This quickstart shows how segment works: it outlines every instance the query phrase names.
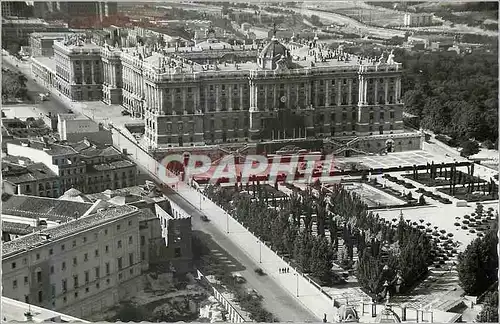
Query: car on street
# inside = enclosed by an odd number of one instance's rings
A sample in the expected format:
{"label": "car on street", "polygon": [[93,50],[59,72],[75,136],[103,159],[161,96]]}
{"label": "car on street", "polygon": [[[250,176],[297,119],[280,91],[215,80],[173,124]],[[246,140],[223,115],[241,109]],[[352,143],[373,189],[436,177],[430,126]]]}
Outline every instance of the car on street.
{"label": "car on street", "polygon": [[122,116],[129,116],[130,114],[131,113],[126,110],[122,110],[121,112]]}
{"label": "car on street", "polygon": [[210,222],[210,221],[206,215],[202,215],[201,217],[202,221],[206,222]]}
{"label": "car on street", "polygon": [[241,284],[246,283],[246,279],[239,273],[234,273],[233,276],[234,280],[235,278],[236,283],[240,283]]}

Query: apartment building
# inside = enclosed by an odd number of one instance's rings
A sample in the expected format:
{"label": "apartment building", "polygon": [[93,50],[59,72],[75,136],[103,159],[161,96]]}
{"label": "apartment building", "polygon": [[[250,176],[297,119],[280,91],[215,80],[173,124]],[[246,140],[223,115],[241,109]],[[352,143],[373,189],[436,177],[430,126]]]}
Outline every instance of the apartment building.
{"label": "apartment building", "polygon": [[60,187],[59,176],[44,164],[42,163],[35,163],[27,161],[24,159],[8,159],[5,156],[2,160],[2,180],[6,186],[10,187],[12,192],[19,194],[31,195],[44,197],[58,197],[59,187]]}
{"label": "apartment building", "polygon": [[2,272],[3,276],[3,295],[10,298],[68,314],[73,316],[85,318],[94,312],[98,312],[115,305],[121,300],[137,291],[137,283],[132,280],[141,274],[139,235],[138,209],[130,206],[111,206],[104,210],[100,210],[95,213],[61,225],[24,236],[3,244]]}
{"label": "apartment building", "polygon": [[146,270],[151,266],[161,266],[167,269],[174,269],[178,273],[184,273],[192,270],[192,250],[191,246],[192,236],[191,217],[178,206],[165,197],[155,186],[146,184],[147,185],[136,186],[113,190],[107,190],[101,193],[76,195],[73,191],[72,197],[64,195],[60,199],[69,199],[74,201],[95,203],[101,201],[118,205],[129,205],[140,208],[141,214],[139,218],[140,222],[140,237],[142,269]]}
{"label": "apartment building", "polygon": [[405,13],[404,16],[404,26],[409,27],[427,26],[431,26],[433,23],[433,14],[431,13]]}
{"label": "apartment building", "polygon": [[55,227],[62,223],[66,223],[85,216],[93,212],[102,205],[101,202],[80,202],[60,200],[52,198],[23,195],[16,194],[11,196],[4,196],[2,206],[2,241],[6,242],[14,240],[21,236],[33,233],[42,229]]}
{"label": "apartment building", "polygon": [[52,197],[63,195],[62,194],[73,187],[87,193],[100,192],[106,189],[116,189],[135,185],[137,171],[136,164],[124,158],[121,152],[111,146],[98,147],[86,139],[76,143],[51,143],[46,140],[42,141],[34,140],[14,140],[7,144],[7,155],[27,157],[35,162],[42,163],[59,176],[60,187],[53,190]]}
{"label": "apartment building", "polygon": [[[116,199],[106,201],[95,198],[100,195],[88,195],[96,201],[84,202],[71,201],[69,196],[76,196],[73,188],[68,195],[52,201],[54,209],[49,212],[50,198],[19,196],[10,197],[2,211],[2,218],[7,217],[2,223],[9,228],[20,228],[24,224],[25,233],[3,243],[3,258],[2,262],[3,276],[3,296],[78,317],[84,318],[112,307],[136,293],[140,286],[140,275],[153,266],[180,273],[192,270],[191,231],[190,217],[173,206],[162,196],[147,195],[134,200],[141,205],[149,203],[149,207],[136,207],[130,204],[116,204]],[[43,221],[45,225],[40,225],[40,216],[44,216]],[[32,223],[38,221],[38,225],[27,228]],[[24,217],[20,216],[19,208],[23,210]]]}

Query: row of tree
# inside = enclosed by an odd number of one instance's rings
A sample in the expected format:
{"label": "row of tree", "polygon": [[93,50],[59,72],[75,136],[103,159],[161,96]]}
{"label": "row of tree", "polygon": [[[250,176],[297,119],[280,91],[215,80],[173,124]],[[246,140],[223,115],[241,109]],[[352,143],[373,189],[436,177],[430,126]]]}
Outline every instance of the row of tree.
{"label": "row of tree", "polygon": [[[308,190],[293,194],[289,197],[277,199],[260,185],[253,183],[251,187],[252,194],[240,194],[237,185],[234,190],[222,189],[221,187],[209,186],[205,192],[207,196],[223,208],[276,251],[292,259],[302,272],[308,273],[325,284],[336,282],[338,278],[331,273],[333,260],[338,259],[341,265],[349,269],[355,262],[355,250],[358,254],[357,277],[362,287],[375,297],[379,294],[385,281],[375,275],[374,269],[387,265],[390,270],[384,272],[384,277],[399,272],[402,282],[401,288],[410,287],[427,272],[427,266],[431,259],[430,253],[432,244],[429,238],[401,218],[397,224],[397,219],[389,222],[368,211],[367,207],[360,197],[345,190],[340,185],[332,187],[332,194],[328,196],[324,190]],[[372,267],[373,263],[377,263],[377,267]]]}

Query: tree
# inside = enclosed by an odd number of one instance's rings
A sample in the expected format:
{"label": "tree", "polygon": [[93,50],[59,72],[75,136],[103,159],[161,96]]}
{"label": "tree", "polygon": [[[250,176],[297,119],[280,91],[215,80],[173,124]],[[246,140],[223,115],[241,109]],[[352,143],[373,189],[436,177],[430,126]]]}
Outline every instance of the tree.
{"label": "tree", "polygon": [[498,243],[498,239],[496,235],[496,229],[492,229],[482,238],[478,238],[471,242],[463,253],[459,254],[457,269],[461,286],[467,294],[478,295],[484,292],[492,284],[499,279],[497,274],[498,264],[498,257],[496,249]]}
{"label": "tree", "polygon": [[421,195],[419,198],[419,204],[421,205],[425,205],[426,203],[424,196],[425,195]]}
{"label": "tree", "polygon": [[144,309],[130,302],[126,302],[121,305],[119,310],[116,316],[115,321],[128,322],[135,322],[148,321],[149,313]]}
{"label": "tree", "polygon": [[496,290],[487,294],[483,303],[483,307],[480,313],[478,314],[477,319],[478,322],[494,323],[498,323],[499,320],[498,311],[499,302],[498,297],[498,291]]}
{"label": "tree", "polygon": [[461,144],[462,150],[460,154],[463,156],[468,158],[470,156],[478,153],[479,151],[479,145],[477,142],[469,140],[468,140],[466,141],[465,141]]}

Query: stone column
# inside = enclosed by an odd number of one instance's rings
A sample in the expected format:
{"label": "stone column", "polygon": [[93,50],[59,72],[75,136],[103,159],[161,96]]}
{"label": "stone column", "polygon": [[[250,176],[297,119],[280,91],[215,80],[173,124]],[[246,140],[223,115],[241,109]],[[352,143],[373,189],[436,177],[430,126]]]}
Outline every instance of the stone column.
{"label": "stone column", "polygon": [[183,114],[187,114],[186,107],[186,103],[187,95],[186,90],[187,92],[186,88],[182,88],[182,101],[183,99],[182,106]]}
{"label": "stone column", "polygon": [[326,80],[325,91],[325,104],[328,108],[330,105],[330,97],[329,86],[331,81],[330,80]]}
{"label": "stone column", "polygon": [[228,85],[228,95],[227,99],[228,103],[228,111],[232,111],[233,109],[233,103],[232,96],[233,88],[230,87],[233,85]]}
{"label": "stone column", "polygon": [[385,99],[384,104],[387,104],[388,102],[388,79],[385,79],[384,83],[385,89]]}
{"label": "stone column", "polygon": [[[277,108],[277,86],[275,85],[273,85],[273,103],[271,107],[268,107],[274,109],[276,106]],[[269,110],[271,110],[270,108]]]}
{"label": "stone column", "polygon": [[401,78],[397,78],[396,85],[396,103],[399,103],[400,102],[401,92]]}
{"label": "stone column", "polygon": [[195,87],[193,91],[194,110],[194,112],[195,114],[200,107],[199,106],[199,87]]}
{"label": "stone column", "polygon": [[219,96],[220,96],[219,85],[216,85],[216,111],[218,112],[220,111],[220,107]]}
{"label": "stone column", "polygon": [[312,93],[312,86],[310,82],[308,80],[307,86],[306,103],[306,107],[308,107],[311,105],[312,97],[311,99]]}
{"label": "stone column", "polygon": [[348,84],[348,104],[351,105],[352,105],[352,81],[353,80],[349,79]]}
{"label": "stone column", "polygon": [[265,85],[264,88],[264,103],[265,107],[264,109],[269,111],[270,109],[271,111],[268,98],[268,90],[269,90],[267,85]]}
{"label": "stone column", "polygon": [[368,96],[367,98],[368,92],[367,94],[368,86],[368,81],[369,83],[368,78],[365,82],[364,92],[365,102],[368,103]]}
{"label": "stone column", "polygon": [[165,90],[162,88],[159,89],[159,94],[160,104],[159,113],[163,114],[164,112],[165,107],[164,106],[164,94]]}
{"label": "stone column", "polygon": [[239,87],[240,103],[240,108],[238,109],[243,110],[244,110],[243,105],[243,86],[241,86]]}
{"label": "stone column", "polygon": [[337,104],[339,107],[342,103],[342,95],[341,86],[342,86],[340,81],[339,80],[335,81],[337,82],[337,89],[338,93],[337,100]]}
{"label": "stone column", "polygon": [[[169,100],[171,104],[170,107],[171,105],[171,110],[176,112],[177,114],[177,109],[179,108],[175,106],[175,95],[172,90],[171,93],[169,96],[168,100]],[[170,113],[171,115],[171,112]]]}
{"label": "stone column", "polygon": [[291,93],[290,88],[291,86],[292,85],[288,84],[286,86],[286,102],[285,104],[287,108],[290,108],[291,107],[290,102],[291,98],[290,97],[290,91]]}
{"label": "stone column", "polygon": [[206,114],[209,110],[208,103],[208,87],[205,86],[204,91],[204,108],[203,110]]}
{"label": "stone column", "polygon": [[86,84],[85,71],[84,66],[84,62],[85,61],[81,60],[81,68],[82,74],[81,72],[82,78],[82,83],[85,84]]}
{"label": "stone column", "polygon": [[375,103],[378,104],[379,104],[378,97],[378,81],[379,83],[378,79],[375,79],[374,94],[375,98],[373,99],[375,99]]}

